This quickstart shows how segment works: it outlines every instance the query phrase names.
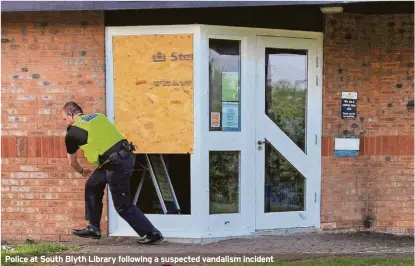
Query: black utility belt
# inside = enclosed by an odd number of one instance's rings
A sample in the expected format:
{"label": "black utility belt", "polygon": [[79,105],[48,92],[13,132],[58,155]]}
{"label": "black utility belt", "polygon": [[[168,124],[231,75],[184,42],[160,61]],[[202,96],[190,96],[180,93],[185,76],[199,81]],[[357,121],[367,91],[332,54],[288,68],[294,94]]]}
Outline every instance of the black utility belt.
{"label": "black utility belt", "polygon": [[[123,159],[129,156],[134,150],[135,152],[135,145],[134,145],[126,140],[124,140],[120,143],[115,144],[117,145],[121,144],[121,146],[118,151],[115,151],[106,156],[105,154],[100,158],[100,162],[103,161],[97,168],[101,168],[109,163],[112,163],[120,159]],[[112,149],[111,147],[110,152]]]}

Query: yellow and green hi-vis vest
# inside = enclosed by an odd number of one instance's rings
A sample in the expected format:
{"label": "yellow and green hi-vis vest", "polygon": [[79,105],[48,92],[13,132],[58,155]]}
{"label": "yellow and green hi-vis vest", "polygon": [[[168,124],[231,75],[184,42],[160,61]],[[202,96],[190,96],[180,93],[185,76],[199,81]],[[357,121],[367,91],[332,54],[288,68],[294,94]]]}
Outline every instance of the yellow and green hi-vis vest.
{"label": "yellow and green hi-vis vest", "polygon": [[88,161],[93,164],[99,164],[99,155],[101,155],[118,142],[126,138],[116,129],[115,125],[110,122],[105,115],[98,113],[94,113],[86,115],[80,115],[77,117],[72,125],[78,127],[87,131],[88,135],[87,144],[79,146],[83,151]]}

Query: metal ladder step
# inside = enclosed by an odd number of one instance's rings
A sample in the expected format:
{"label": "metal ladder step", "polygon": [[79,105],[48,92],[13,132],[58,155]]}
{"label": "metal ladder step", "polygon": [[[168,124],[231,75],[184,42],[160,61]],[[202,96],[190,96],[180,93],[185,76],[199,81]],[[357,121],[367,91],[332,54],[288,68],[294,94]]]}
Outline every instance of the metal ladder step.
{"label": "metal ladder step", "polygon": [[181,213],[180,207],[168,172],[164,159],[162,155],[151,155],[145,154],[146,164],[147,166],[145,167],[132,204],[136,205],[144,182],[149,173],[152,180],[154,186],[161,206],[164,214],[172,213],[179,214]]}

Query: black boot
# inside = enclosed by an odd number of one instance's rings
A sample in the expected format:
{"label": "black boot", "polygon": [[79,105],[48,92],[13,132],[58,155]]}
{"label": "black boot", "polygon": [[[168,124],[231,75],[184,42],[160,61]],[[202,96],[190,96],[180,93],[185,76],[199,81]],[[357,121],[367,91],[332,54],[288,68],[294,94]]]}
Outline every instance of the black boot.
{"label": "black boot", "polygon": [[164,238],[160,231],[156,231],[158,232],[152,232],[147,234],[142,237],[140,237],[137,241],[137,243],[142,244],[157,244],[164,240]]}
{"label": "black boot", "polygon": [[91,224],[89,224],[86,228],[82,229],[73,229],[72,232],[75,235],[79,237],[90,238],[96,239],[100,239],[101,237],[101,232],[99,228]]}

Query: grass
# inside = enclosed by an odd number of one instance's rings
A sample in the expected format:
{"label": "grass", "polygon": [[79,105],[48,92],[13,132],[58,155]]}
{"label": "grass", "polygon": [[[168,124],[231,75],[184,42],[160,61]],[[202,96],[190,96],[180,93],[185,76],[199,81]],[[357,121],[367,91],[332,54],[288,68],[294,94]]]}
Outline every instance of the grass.
{"label": "grass", "polygon": [[[323,258],[311,259],[300,261],[283,262],[277,261],[270,263],[211,263],[205,264],[206,266],[210,265],[223,266],[246,266],[250,265],[273,266],[413,266],[414,262],[413,258],[391,257],[366,257],[347,257]],[[11,246],[12,250],[2,250],[1,257],[2,265],[8,265],[12,266],[17,265],[40,265],[40,261],[38,264],[30,263],[5,262],[5,256],[17,256],[29,258],[35,256],[50,255],[50,254],[63,252],[71,250],[76,250],[80,248],[80,246],[74,245],[64,245],[56,243],[40,243],[38,244],[27,244]]]}
{"label": "grass", "polygon": [[[28,243],[30,244],[14,245],[6,245],[11,248],[10,250],[4,249],[2,244],[1,257],[1,265],[35,265],[34,262],[30,263],[30,258],[36,256],[38,257],[42,255],[48,255],[54,253],[62,252],[71,250],[75,250],[79,248],[79,246],[73,245],[66,245],[55,243]],[[10,261],[6,262],[6,256],[16,257],[14,256],[24,257],[28,258],[29,263],[24,263],[12,262]]]}
{"label": "grass", "polygon": [[[400,258],[360,257],[341,257],[339,258],[326,258],[312,259],[301,261],[282,262],[264,263],[223,263],[213,264],[219,266],[246,266],[250,265],[273,266],[413,266],[414,262],[413,258]],[[212,265],[210,264],[206,264],[206,265]]]}

